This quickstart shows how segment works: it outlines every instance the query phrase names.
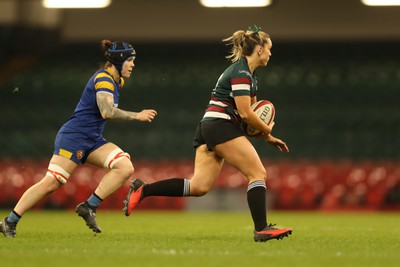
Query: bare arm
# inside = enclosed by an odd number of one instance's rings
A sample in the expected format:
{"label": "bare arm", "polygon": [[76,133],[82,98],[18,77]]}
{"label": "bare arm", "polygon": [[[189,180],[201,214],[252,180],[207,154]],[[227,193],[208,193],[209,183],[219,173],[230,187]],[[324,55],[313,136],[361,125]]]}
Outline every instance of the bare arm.
{"label": "bare arm", "polygon": [[255,96],[251,98],[251,105],[255,104],[257,101],[257,96]]}
{"label": "bare arm", "polygon": [[101,114],[104,119],[121,120],[134,120],[151,122],[158,113],[154,110],[143,110],[140,112],[135,112],[127,111],[114,107],[114,100],[112,95],[107,93],[96,93],[96,100]]}
{"label": "bare arm", "polygon": [[270,144],[276,147],[277,147],[278,150],[282,152],[289,152],[289,149],[285,142],[280,139],[279,139],[275,137],[270,134],[269,134],[265,136],[264,135],[264,139]]}
{"label": "bare arm", "polygon": [[251,103],[256,99],[252,99],[248,96],[235,96],[235,101],[237,108],[239,114],[243,120],[245,122],[250,126],[255,129],[260,130],[264,135],[269,134],[272,130],[274,123],[272,123],[269,125],[265,124],[257,115],[251,108]]}

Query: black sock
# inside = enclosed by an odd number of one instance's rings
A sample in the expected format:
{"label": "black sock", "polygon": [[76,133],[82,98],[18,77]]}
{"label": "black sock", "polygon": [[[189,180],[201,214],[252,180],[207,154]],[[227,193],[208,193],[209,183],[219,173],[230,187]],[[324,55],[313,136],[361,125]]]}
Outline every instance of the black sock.
{"label": "black sock", "polygon": [[190,196],[190,181],[186,179],[180,178],[172,178],[168,179],[159,181],[149,184],[145,185],[143,189],[143,198],[150,196],[168,196],[175,197]]}
{"label": "black sock", "polygon": [[248,204],[252,217],[256,231],[260,231],[264,229],[267,225],[266,218],[266,187],[264,181],[256,181],[248,185],[247,198]]}

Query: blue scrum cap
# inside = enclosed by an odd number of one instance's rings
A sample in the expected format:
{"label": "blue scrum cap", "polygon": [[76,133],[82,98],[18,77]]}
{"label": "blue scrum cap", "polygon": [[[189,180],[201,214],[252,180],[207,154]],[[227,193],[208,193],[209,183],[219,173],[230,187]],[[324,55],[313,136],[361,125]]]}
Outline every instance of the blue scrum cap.
{"label": "blue scrum cap", "polygon": [[111,47],[106,51],[105,52],[105,58],[110,62],[120,71],[121,71],[123,63],[129,58],[131,57],[135,57],[136,55],[135,48],[134,50],[133,46],[128,43],[121,41],[114,41],[111,45]]}

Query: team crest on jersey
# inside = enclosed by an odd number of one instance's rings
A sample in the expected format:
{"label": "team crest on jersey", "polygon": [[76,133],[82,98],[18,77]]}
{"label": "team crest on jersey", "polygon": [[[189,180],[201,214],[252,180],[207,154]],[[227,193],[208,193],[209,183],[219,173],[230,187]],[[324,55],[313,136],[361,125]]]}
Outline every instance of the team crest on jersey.
{"label": "team crest on jersey", "polygon": [[82,158],[84,154],[82,150],[78,150],[76,154],[78,160],[82,159]]}

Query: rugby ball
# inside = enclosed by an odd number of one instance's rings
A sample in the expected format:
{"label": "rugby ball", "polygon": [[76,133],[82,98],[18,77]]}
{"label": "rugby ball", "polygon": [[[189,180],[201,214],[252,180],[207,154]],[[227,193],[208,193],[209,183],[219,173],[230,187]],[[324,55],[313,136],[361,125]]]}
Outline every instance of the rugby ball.
{"label": "rugby ball", "polygon": [[[264,123],[268,125],[274,120],[275,114],[275,110],[274,106],[270,101],[266,100],[260,100],[253,104],[251,107],[253,110],[257,115]],[[247,136],[252,137],[258,137],[262,135],[260,131],[253,128],[245,123],[244,124],[244,130]]]}

